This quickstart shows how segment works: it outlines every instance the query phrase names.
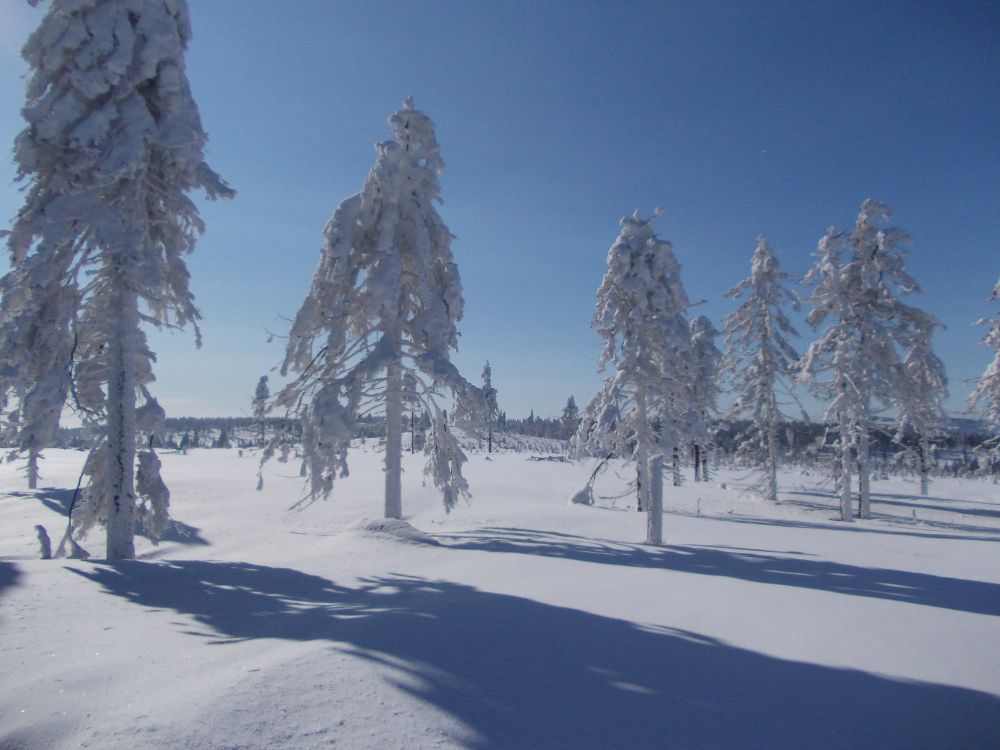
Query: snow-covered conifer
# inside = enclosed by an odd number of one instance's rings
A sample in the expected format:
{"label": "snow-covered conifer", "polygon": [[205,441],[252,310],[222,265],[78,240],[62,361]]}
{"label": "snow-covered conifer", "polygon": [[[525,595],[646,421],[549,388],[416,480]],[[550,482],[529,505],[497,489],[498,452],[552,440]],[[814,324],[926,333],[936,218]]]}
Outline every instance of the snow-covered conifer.
{"label": "snow-covered conifer", "polygon": [[182,256],[191,251],[204,226],[187,192],[201,187],[211,198],[232,196],[232,191],[203,161],[204,134],[184,72],[184,52],[191,35],[186,0],[54,0],[22,52],[31,69],[23,114],[28,124],[14,142],[19,178],[28,180],[25,202],[10,231],[11,270],[0,284],[0,360],[5,363],[3,377],[31,386],[21,407],[24,424],[36,436],[52,429],[69,389],[86,419],[106,421],[102,494],[88,493],[94,505],[78,512],[106,522],[108,559],[134,557],[136,422],[137,390],[152,379],[152,359],[140,325],[179,327],[200,317],[188,287],[189,275]]}
{"label": "snow-covered conifer", "polygon": [[493,441],[493,435],[494,425],[499,414],[499,409],[497,399],[497,392],[492,383],[492,371],[488,359],[484,365],[482,372],[482,377],[483,383],[482,390],[485,407],[484,412],[488,437],[488,453],[492,453]]}
{"label": "snow-covered conifer", "polygon": [[266,417],[268,409],[268,402],[270,394],[267,374],[260,377],[256,387],[252,401],[252,408],[254,425],[259,434],[258,443],[261,447],[266,443]]}
{"label": "snow-covered conifer", "polygon": [[564,408],[560,420],[560,425],[563,438],[571,438],[576,432],[579,426],[580,420],[579,408],[576,403],[573,395],[570,395]]}
{"label": "snow-covered conifer", "polygon": [[[690,323],[692,354],[692,369],[691,392],[692,403],[699,413],[706,430],[710,420],[717,412],[717,404],[719,392],[719,373],[722,355],[715,343],[719,333],[707,316],[696,316]],[[706,439],[704,442],[697,441],[693,444],[695,477],[695,481],[708,481],[708,447]]]}
{"label": "snow-covered conifer", "polygon": [[[840,446],[841,513],[844,520],[850,520],[850,477],[851,447],[855,448],[859,474],[859,516],[870,517],[870,473],[869,436],[874,412],[900,406],[906,393],[903,362],[907,352],[930,351],[930,336],[938,323],[932,316],[901,301],[898,296],[918,292],[920,285],[905,271],[905,247],[911,239],[901,228],[879,228],[879,221],[891,218],[889,207],[870,199],[863,202],[850,236],[831,229],[820,243],[818,264],[808,273],[805,281],[816,285],[809,300],[812,307],[808,320],[814,328],[827,324],[818,341],[811,345],[801,361],[802,375],[821,394],[828,398],[827,418],[837,417]],[[852,254],[842,265],[839,256],[842,245],[850,248]],[[816,376],[825,371],[831,375],[823,382]]]}
{"label": "snow-covered conifer", "polygon": [[[674,448],[703,438],[704,431],[698,411],[691,402],[692,352],[689,325],[685,313],[689,301],[680,279],[680,268],[670,243],[657,237],[652,226],[656,216],[644,220],[638,212],[621,220],[621,232],[608,252],[608,267],[597,293],[597,304],[593,324],[604,345],[598,366],[614,365],[614,371],[588,406],[573,442],[576,455],[603,454],[610,450],[637,461],[639,507],[647,511],[647,543],[662,544],[662,489],[662,481],[654,481],[653,474],[662,473],[662,457],[672,455]],[[661,425],[658,435],[653,428],[654,418]]]}
{"label": "snow-covered conifer", "polygon": [[[1000,429],[1000,312],[991,319],[981,319],[979,323],[989,328],[982,342],[994,352],[994,357],[982,374],[977,380],[975,388],[969,398],[970,408],[980,404],[984,407],[986,417],[995,428]],[[998,281],[990,297],[991,301],[1000,301],[1000,281]]]}
{"label": "snow-covered conifer", "polygon": [[797,334],[783,309],[786,304],[797,310],[800,303],[797,295],[783,286],[789,275],[781,270],[779,262],[762,234],[753,255],[750,275],[725,293],[726,297],[735,300],[745,297],[739,307],[724,318],[726,350],[722,366],[723,374],[737,397],[727,416],[734,419],[748,416],[752,422],[740,441],[740,451],[763,470],[764,497],[772,502],[778,502],[777,487],[778,434],[781,423],[784,419],[777,390],[786,387],[799,355],[788,340]]}
{"label": "snow-covered conifer", "polygon": [[[431,120],[408,99],[401,110],[389,118],[393,139],[376,144],[377,160],[360,193],[342,202],[327,225],[319,263],[308,294],[292,325],[282,371],[298,375],[276,396],[276,406],[283,407],[302,423],[304,459],[309,480],[307,500],[328,496],[336,476],[347,474],[347,452],[361,416],[381,411],[386,418],[386,467],[385,517],[401,518],[401,440],[404,372],[411,375],[432,422],[425,445],[429,457],[426,470],[441,491],[446,510],[469,491],[460,470],[465,457],[433,398],[436,388],[447,387],[455,398],[456,419],[482,408],[482,392],[467,382],[449,360],[449,351],[456,348],[463,303],[459,274],[450,247],[452,237],[433,205],[440,200],[439,172],[444,169]],[[265,452],[264,461],[275,451],[273,443]]]}

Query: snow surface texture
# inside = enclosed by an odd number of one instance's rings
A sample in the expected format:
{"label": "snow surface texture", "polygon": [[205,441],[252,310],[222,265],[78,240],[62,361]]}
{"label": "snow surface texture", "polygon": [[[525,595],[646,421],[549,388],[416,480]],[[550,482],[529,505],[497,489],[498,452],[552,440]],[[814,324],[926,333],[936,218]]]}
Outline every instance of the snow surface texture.
{"label": "snow surface texture", "polygon": [[665,548],[640,545],[646,521],[624,494],[635,467],[615,464],[596,479],[592,508],[567,502],[593,471],[593,462],[531,461],[529,454],[470,454],[467,470],[477,496],[446,516],[433,486],[422,486],[421,456],[404,455],[405,521],[381,521],[382,457],[371,442],[353,447],[352,476],[339,482],[331,500],[288,513],[303,487],[293,465],[268,464],[264,491],[254,492],[255,456],[222,449],[161,454],[174,517],[184,522],[157,547],[137,538],[139,560],[110,563],[39,559],[35,523],[58,538],[85,453],[48,450],[43,465],[44,488],[25,492],[22,465],[0,465],[0,748],[261,748],[757,748],[995,748],[1000,734],[1000,487],[982,481],[938,479],[923,499],[912,480],[873,481],[873,520],[847,524],[835,521],[838,500],[820,475],[783,470],[781,505],[766,503],[745,490],[746,474],[719,469],[711,482],[666,489]]}

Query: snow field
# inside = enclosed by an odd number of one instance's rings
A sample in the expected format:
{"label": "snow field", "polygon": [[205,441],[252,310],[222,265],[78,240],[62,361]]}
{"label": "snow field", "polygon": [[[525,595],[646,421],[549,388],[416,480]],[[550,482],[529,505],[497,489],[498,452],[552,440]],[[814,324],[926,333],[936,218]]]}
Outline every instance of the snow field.
{"label": "snow field", "polygon": [[[747,472],[719,470],[710,482],[665,487],[665,547],[642,546],[646,520],[624,493],[635,468],[616,464],[597,479],[594,508],[566,504],[592,471],[592,462],[531,461],[527,454],[471,454],[466,473],[474,498],[446,516],[433,486],[422,486],[422,456],[403,455],[404,522],[382,522],[382,458],[371,441],[351,452],[351,477],[337,482],[332,499],[289,513],[304,489],[295,463],[266,465],[264,491],[255,493],[257,457],[221,449],[161,454],[174,516],[189,534],[155,546],[137,538],[138,561],[113,563],[37,559],[32,525],[43,523],[57,544],[84,452],[50,450],[41,465],[41,490],[28,493],[18,464],[0,466],[0,748],[509,748],[652,747],[705,748],[989,748],[1000,733],[1000,487],[972,480],[937,480],[928,498],[915,498],[912,480],[873,482],[873,520],[848,525],[835,520],[839,505],[821,476],[788,469],[780,474],[782,505],[769,505],[747,491]],[[96,531],[85,545],[101,555],[103,539]]]}

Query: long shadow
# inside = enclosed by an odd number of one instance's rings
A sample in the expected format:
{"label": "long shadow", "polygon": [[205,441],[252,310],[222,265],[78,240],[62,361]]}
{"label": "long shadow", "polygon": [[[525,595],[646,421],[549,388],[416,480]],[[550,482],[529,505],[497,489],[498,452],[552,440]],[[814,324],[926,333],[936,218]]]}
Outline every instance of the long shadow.
{"label": "long shadow", "polygon": [[[844,523],[838,520],[828,523],[788,519],[768,518],[753,516],[733,515],[717,516],[700,516],[707,520],[732,523],[818,530],[828,530],[847,533],[893,536],[903,536],[926,539],[996,543],[1000,541],[1000,530],[991,528],[956,524],[920,519],[914,524],[915,528],[931,529],[935,528],[967,532],[965,533],[939,533],[928,530],[920,531],[899,528],[907,519],[873,513],[873,520],[892,522],[897,525],[891,528],[877,527],[859,523]],[[809,507],[808,503],[801,503],[802,507]],[[816,505],[817,510],[823,506]]]}
{"label": "long shadow", "polygon": [[[33,499],[40,501],[44,507],[68,519],[75,491],[70,489],[50,487],[46,487],[35,491],[17,491],[4,493],[11,497]],[[168,527],[160,537],[158,541],[189,545],[203,546],[210,544],[201,534],[198,528],[176,520],[171,519]],[[141,526],[136,525],[136,534],[145,538],[150,538],[147,532]]]}
{"label": "long shadow", "polygon": [[[213,642],[267,638],[295,641],[323,640],[340,650],[385,666],[388,682],[465,724],[470,735],[448,738],[456,745],[475,749],[572,748],[756,748],[781,749],[988,748],[1000,734],[1000,698],[980,692],[774,658],[687,631],[648,627],[448,582],[401,576],[371,579],[354,589],[293,570],[246,564],[187,562],[151,563],[132,562],[97,566],[79,573],[108,591],[144,607],[168,608],[193,618]],[[266,689],[251,710],[267,715],[275,710]],[[299,676],[278,674],[291,687]]]}
{"label": "long shadow", "polygon": [[623,543],[564,534],[512,528],[487,528],[473,532],[445,534],[437,537],[441,543],[451,548],[499,553],[526,554],[604,564],[661,569],[692,574],[720,576],[753,582],[819,590],[842,594],[869,597],[988,615],[1000,616],[1000,584],[899,570],[856,566],[802,556],[718,547],[683,545],[656,547]]}
{"label": "long shadow", "polygon": [[[784,519],[776,519],[740,517],[741,522],[794,527],[832,529],[856,533],[869,533],[910,536],[920,538],[947,539],[970,541],[982,541],[993,542],[1000,541],[1000,527],[965,524],[921,518],[917,523],[919,527],[932,528],[956,532],[954,533],[936,533],[928,531],[911,531],[898,528],[889,529],[840,523],[830,524]],[[785,504],[817,511],[836,512],[835,501],[832,494],[816,491],[796,490],[785,502]],[[873,511],[872,519],[901,524],[909,522],[907,517],[884,514]],[[831,500],[829,503],[809,502],[801,497],[815,497]],[[892,501],[879,500],[873,494],[873,507],[882,502],[893,505]],[[916,509],[926,508],[932,510],[933,506],[923,505],[915,505]],[[941,508],[951,512],[963,512],[948,508]],[[982,515],[981,511],[971,515]]]}
{"label": "long shadow", "polygon": [[22,576],[16,565],[5,561],[0,561],[0,597],[7,589],[18,585]]}

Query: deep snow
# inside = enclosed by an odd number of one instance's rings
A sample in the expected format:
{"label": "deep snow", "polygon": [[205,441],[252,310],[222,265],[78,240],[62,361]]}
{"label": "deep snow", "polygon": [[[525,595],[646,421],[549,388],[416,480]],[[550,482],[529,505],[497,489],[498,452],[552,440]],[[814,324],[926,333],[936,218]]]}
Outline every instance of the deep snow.
{"label": "deep snow", "polygon": [[[43,523],[57,544],[84,453],[48,450],[41,465],[43,490],[27,492],[19,464],[0,467],[0,748],[521,748],[995,748],[1000,746],[1000,486],[977,480],[937,480],[929,498],[916,498],[909,478],[873,482],[874,520],[847,524],[836,521],[836,501],[820,473],[781,473],[783,505],[773,507],[754,498],[741,471],[721,471],[711,483],[666,488],[665,547],[644,546],[645,520],[622,494],[632,470],[618,465],[597,480],[597,508],[567,504],[584,482],[594,465],[530,460],[528,454],[472,455],[466,472],[475,498],[446,516],[432,487],[421,487],[423,457],[404,455],[404,522],[381,522],[382,474],[371,442],[350,457],[351,477],[336,483],[332,500],[289,513],[303,491],[296,465],[268,464],[263,492],[255,492],[256,457],[222,449],[161,454],[180,534],[156,547],[138,539],[139,561],[116,563],[38,560],[33,525]],[[104,540],[95,532],[86,546],[101,555]]]}

